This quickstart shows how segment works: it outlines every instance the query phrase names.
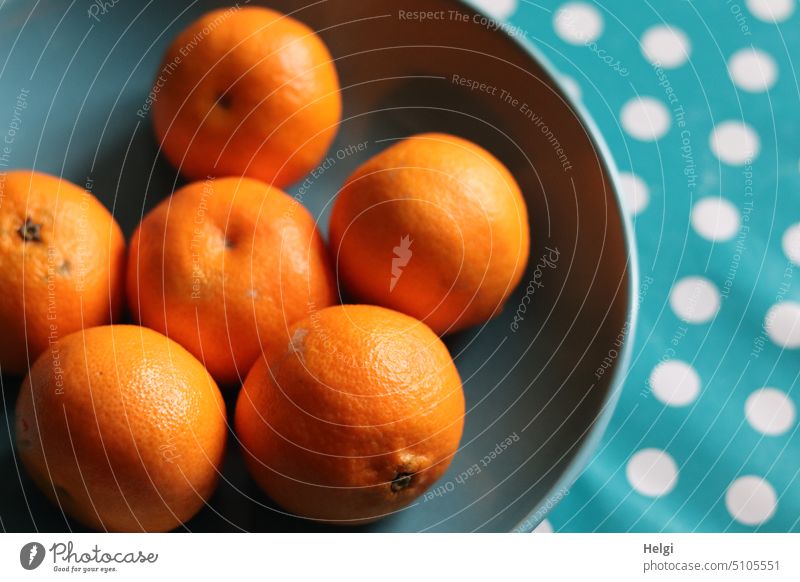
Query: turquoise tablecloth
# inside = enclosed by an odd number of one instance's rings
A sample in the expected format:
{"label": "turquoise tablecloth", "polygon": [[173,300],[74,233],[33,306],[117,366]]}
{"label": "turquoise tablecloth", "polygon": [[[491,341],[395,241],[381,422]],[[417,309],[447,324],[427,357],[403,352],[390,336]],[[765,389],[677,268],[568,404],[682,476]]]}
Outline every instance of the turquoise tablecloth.
{"label": "turquoise tablecloth", "polygon": [[597,453],[575,485],[538,531],[800,531],[800,437],[797,416],[800,364],[800,90],[794,65],[800,54],[800,11],[793,0],[679,0],[576,2],[512,0],[483,0],[476,2],[495,16],[519,27],[562,70],[567,88],[585,104],[607,139],[622,175],[628,211],[634,222],[641,266],[640,315],[632,367],[625,379],[621,401]]}

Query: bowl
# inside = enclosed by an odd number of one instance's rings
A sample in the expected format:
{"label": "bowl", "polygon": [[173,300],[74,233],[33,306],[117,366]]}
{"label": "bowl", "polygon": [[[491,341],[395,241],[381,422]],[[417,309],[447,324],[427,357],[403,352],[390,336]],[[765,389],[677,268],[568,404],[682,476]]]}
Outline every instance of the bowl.
{"label": "bowl", "polygon": [[[499,157],[518,179],[528,204],[532,242],[527,273],[501,313],[488,324],[445,338],[464,381],[468,411],[462,444],[446,476],[410,507],[361,531],[531,531],[568,491],[600,437],[613,410],[628,363],[635,314],[636,264],[630,229],[622,211],[614,163],[596,127],[579,103],[569,99],[554,69],[519,29],[503,25],[465,4],[449,0],[405,0],[377,2],[326,0],[315,2],[277,1],[263,3],[293,15],[319,32],[333,53],[343,86],[344,112],[339,134],[325,161],[308,177],[288,190],[315,214],[326,232],[332,201],[346,176],[359,164],[397,140],[417,132],[446,131],[473,140]],[[160,66],[161,54],[181,29],[202,13],[225,4],[202,0],[193,4],[108,2],[70,4],[11,0],[0,7],[0,45],[8,58],[0,72],[0,132],[7,119],[0,169],[29,168],[64,176],[94,193],[110,208],[129,237],[142,215],[184,182],[160,154],[149,120],[148,96]],[[274,505],[247,475],[235,439],[231,438],[220,485],[208,506],[182,528],[193,531],[320,531],[332,528],[289,516]],[[0,438],[0,514],[6,531],[59,531],[83,529],[40,495],[17,462],[11,441],[13,408],[21,379],[3,377],[2,388],[7,425]]]}

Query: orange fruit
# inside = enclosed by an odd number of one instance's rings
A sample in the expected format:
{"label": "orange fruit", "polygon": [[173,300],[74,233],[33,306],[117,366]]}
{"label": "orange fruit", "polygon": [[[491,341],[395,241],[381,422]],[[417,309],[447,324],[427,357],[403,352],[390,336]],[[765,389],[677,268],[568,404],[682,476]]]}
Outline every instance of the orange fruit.
{"label": "orange fruit", "polygon": [[320,162],[333,139],[341,116],[341,99],[337,74],[330,53],[321,39],[303,23],[273,10],[259,7],[234,7],[208,12],[180,34],[166,52],[150,98],[155,129],[165,155],[183,174],[192,179],[202,179],[211,176],[250,176],[281,187],[301,178]]}
{"label": "orange fruit", "polygon": [[337,276],[358,301],[385,306],[420,318],[439,334],[457,331],[485,321],[496,315],[520,280],[526,266],[529,250],[529,231],[526,206],[518,186],[510,172],[490,153],[473,143],[454,136],[433,133],[414,136],[396,144],[367,161],[350,176],[335,201],[330,222],[331,247],[337,262]]}
{"label": "orange fruit", "polygon": [[0,174],[0,312],[0,368],[5,374],[25,375],[29,365],[57,339],[82,328],[105,324],[117,317],[123,304],[125,243],[121,230],[112,216],[92,194],[68,181],[35,171],[14,171]]}
{"label": "orange fruit", "polygon": [[36,361],[22,387],[16,409],[16,445],[24,465],[39,488],[72,517],[94,529],[116,531],[166,531],[191,518],[214,492],[226,438],[225,406],[217,386],[201,364],[181,346],[154,331],[134,326],[103,326],[80,331],[59,340],[52,354],[44,354]]}
{"label": "orange fruit", "polygon": [[345,524],[368,523],[403,508],[420,495],[445,472],[458,446],[462,433],[465,404],[460,377],[445,345],[425,324],[403,314],[376,306],[347,305],[327,308],[294,325],[284,351],[269,361],[260,358],[248,375],[237,401],[235,425],[251,474],[266,493],[286,510],[307,518]]}
{"label": "orange fruit", "polygon": [[268,354],[283,348],[288,340],[288,326],[312,312],[336,302],[337,293],[326,248],[312,217],[299,203],[278,189],[249,178],[222,178],[188,185],[160,204],[145,217],[131,240],[127,283],[131,310],[138,321],[176,340],[203,362],[218,382],[228,385],[240,382],[262,351]]}

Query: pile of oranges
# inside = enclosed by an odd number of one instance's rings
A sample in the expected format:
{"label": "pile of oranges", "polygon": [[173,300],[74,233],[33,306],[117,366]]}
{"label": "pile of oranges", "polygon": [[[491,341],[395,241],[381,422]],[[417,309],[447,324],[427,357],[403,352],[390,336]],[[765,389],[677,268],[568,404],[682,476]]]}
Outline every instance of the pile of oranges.
{"label": "pile of oranges", "polygon": [[[331,215],[329,248],[308,211],[280,189],[300,179],[323,159],[341,120],[341,93],[334,61],[320,37],[299,21],[266,8],[240,8],[207,13],[180,34],[163,58],[172,68],[153,105],[152,118],[163,153],[190,181],[145,216],[128,244],[112,215],[88,192],[64,180],[32,171],[9,172],[0,179],[0,371],[25,377],[16,407],[16,448],[35,484],[68,514],[93,529],[115,531],[167,531],[188,520],[208,501],[216,486],[229,433],[223,392],[240,389],[232,418],[234,433],[254,479],[277,504],[300,517],[340,524],[367,523],[403,509],[443,474],[459,446],[466,407],[459,373],[440,336],[485,322],[498,314],[525,270],[530,247],[525,202],[511,173],[487,151],[465,139],[443,134],[420,134],[398,142],[357,168],[339,192]],[[357,303],[340,306],[339,284]]]}

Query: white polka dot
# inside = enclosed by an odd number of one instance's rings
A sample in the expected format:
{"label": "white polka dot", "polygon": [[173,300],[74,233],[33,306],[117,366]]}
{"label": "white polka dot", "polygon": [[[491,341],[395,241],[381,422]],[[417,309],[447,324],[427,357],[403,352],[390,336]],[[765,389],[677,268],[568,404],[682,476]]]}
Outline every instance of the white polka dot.
{"label": "white polka dot", "polygon": [[667,494],[675,487],[678,477],[678,468],[672,457],[665,452],[658,449],[651,448],[638,451],[629,461],[626,468],[627,479],[633,488],[641,494],[651,497],[657,497]]}
{"label": "white polka dot", "polygon": [[774,343],[781,347],[789,349],[800,348],[800,303],[792,301],[783,301],[771,307],[766,316],[764,325],[767,332]]}
{"label": "white polka dot", "polygon": [[800,223],[796,223],[787,229],[784,234],[782,240],[783,251],[789,260],[796,265],[800,265]]}
{"label": "white polka dot", "polygon": [[550,522],[545,518],[533,531],[533,533],[553,533],[553,528]]}
{"label": "white polka dot", "polygon": [[664,104],[659,100],[649,97],[636,97],[626,103],[621,112],[621,122],[626,132],[634,138],[644,141],[652,141],[661,138],[668,130],[670,126],[670,115]]}
{"label": "white polka dot", "polygon": [[649,189],[642,179],[638,176],[632,173],[622,172],[619,177],[620,187],[626,208],[633,216],[645,209],[649,202]]}
{"label": "white polka dot", "polygon": [[750,12],[759,19],[769,22],[781,22],[789,18],[794,10],[794,0],[746,0],[746,4]]}
{"label": "white polka dot", "polygon": [[773,59],[765,52],[752,48],[747,48],[737,51],[730,59],[728,65],[729,75],[736,85],[744,90],[752,92],[762,92],[772,87],[777,79],[778,73],[777,67]]}
{"label": "white polka dot", "polygon": [[692,366],[680,360],[669,360],[661,363],[655,367],[650,376],[649,382],[655,396],[662,402],[670,406],[680,407],[692,403],[697,397],[700,391],[701,383],[699,376]]}
{"label": "white polka dot", "polygon": [[726,199],[709,197],[699,200],[693,208],[691,216],[692,226],[699,235],[709,240],[716,241],[727,241],[734,237],[739,230],[740,222],[740,217],[738,209]]}
{"label": "white polka dot", "polygon": [[474,5],[491,17],[498,20],[507,20],[516,11],[518,4],[517,0],[471,0]]}
{"label": "white polka dot", "polygon": [[753,392],[748,398],[745,405],[745,413],[748,421],[754,429],[766,435],[775,436],[785,433],[793,426],[796,416],[796,410],[794,404],[787,394],[774,388],[762,388]]}
{"label": "white polka dot", "polygon": [[561,81],[564,89],[571,98],[575,100],[580,100],[582,92],[580,86],[574,78],[565,75],[561,75]]}
{"label": "white polka dot", "polygon": [[722,161],[731,165],[742,165],[756,157],[760,149],[760,141],[755,131],[747,124],[736,121],[725,121],[716,126],[710,137],[710,146],[714,154]]}
{"label": "white polka dot", "polygon": [[601,15],[595,7],[582,2],[569,2],[561,7],[554,16],[554,27],[557,35],[565,41],[574,44],[582,44],[594,41],[602,34],[604,23]]}
{"label": "white polka dot", "polygon": [[672,289],[669,300],[673,310],[679,318],[689,323],[704,323],[713,318],[719,310],[721,298],[718,289],[708,279],[693,276],[682,279]]}
{"label": "white polka dot", "polygon": [[728,511],[734,519],[746,525],[757,525],[763,523],[772,517],[777,507],[777,496],[772,486],[765,480],[756,476],[749,475],[737,479],[728,487],[725,497],[725,503]]}
{"label": "white polka dot", "polygon": [[659,65],[664,68],[675,68],[685,63],[689,56],[691,49],[690,41],[684,32],[679,29],[666,25],[658,25],[652,27],[645,32],[641,41],[643,55],[650,63]]}

